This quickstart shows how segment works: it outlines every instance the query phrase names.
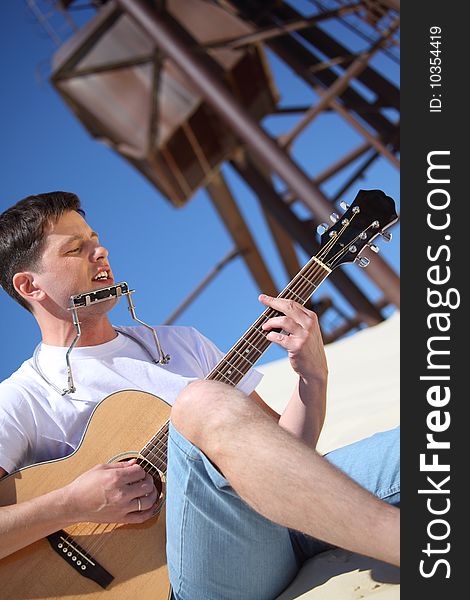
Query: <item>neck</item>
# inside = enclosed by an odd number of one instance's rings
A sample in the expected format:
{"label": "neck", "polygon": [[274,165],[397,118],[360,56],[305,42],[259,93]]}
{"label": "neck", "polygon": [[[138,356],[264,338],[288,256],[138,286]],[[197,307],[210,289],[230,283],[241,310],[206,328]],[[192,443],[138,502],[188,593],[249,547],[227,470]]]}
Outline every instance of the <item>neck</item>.
{"label": "neck", "polygon": [[[81,336],[77,343],[77,347],[82,346],[93,346],[105,343],[114,339],[117,335],[110,322],[106,314],[98,317],[81,321]],[[77,334],[76,329],[72,322],[54,318],[49,318],[46,320],[38,320],[42,335],[42,339],[43,343],[54,346],[61,346],[68,347],[75,338]]]}

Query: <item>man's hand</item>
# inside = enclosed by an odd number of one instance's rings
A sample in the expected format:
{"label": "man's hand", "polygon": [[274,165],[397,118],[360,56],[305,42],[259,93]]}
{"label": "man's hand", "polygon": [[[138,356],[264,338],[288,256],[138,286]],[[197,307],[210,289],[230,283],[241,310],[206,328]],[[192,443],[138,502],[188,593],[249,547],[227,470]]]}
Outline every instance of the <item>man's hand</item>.
{"label": "man's hand", "polygon": [[142,523],[153,515],[156,507],[157,493],[152,477],[148,474],[133,460],[126,462],[99,465],[81,475],[63,489],[65,510],[71,522],[128,523]]}
{"label": "man's hand", "polygon": [[[326,358],[317,315],[293,300],[275,298],[263,294],[258,297],[263,304],[285,314],[270,319],[261,327],[268,332],[267,339],[287,350],[291,365],[305,383],[326,382],[328,371]],[[281,329],[281,332],[270,331],[273,329]]]}

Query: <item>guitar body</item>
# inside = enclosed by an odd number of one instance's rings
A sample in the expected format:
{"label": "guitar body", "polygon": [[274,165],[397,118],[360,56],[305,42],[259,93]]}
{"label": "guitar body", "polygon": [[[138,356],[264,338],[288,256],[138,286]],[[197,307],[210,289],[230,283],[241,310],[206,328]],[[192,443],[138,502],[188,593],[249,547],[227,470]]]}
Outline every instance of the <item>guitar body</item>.
{"label": "guitar body", "polygon": [[[105,589],[79,572],[54,550],[47,539],[43,539],[5,558],[0,561],[0,597],[4,600],[66,598],[70,600],[101,598],[116,600],[129,600],[133,598],[152,598],[156,600],[167,600],[170,592],[166,560],[165,506],[155,517],[140,525],[113,525],[85,523],[71,526],[65,532],[114,578]],[[169,419],[170,406],[158,397],[148,393],[133,391],[124,391],[111,394],[96,407],[80,445],[72,455],[58,460],[31,466],[10,475],[0,481],[0,506],[26,501],[66,485],[82,473],[98,464],[130,458],[144,447],[146,443]],[[77,554],[73,560],[85,565],[86,561]]]}

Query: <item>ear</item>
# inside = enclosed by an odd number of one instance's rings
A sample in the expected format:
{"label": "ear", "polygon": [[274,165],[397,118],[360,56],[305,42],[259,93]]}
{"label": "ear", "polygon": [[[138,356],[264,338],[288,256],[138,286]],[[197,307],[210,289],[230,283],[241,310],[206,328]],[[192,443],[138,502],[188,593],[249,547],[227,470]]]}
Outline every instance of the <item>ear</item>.
{"label": "ear", "polygon": [[25,300],[31,304],[45,299],[46,295],[44,291],[36,285],[34,275],[30,272],[19,272],[14,275],[12,282],[14,287],[18,294],[22,296]]}

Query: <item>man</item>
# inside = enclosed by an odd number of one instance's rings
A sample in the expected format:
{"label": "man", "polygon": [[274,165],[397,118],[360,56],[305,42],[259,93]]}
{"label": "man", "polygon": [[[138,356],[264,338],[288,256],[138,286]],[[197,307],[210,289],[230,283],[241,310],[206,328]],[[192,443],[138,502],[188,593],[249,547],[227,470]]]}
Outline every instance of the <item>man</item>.
{"label": "man", "polygon": [[[254,372],[247,374],[237,390],[219,382],[200,381],[221,359],[216,347],[190,327],[157,327],[162,346],[173,357],[168,365],[158,367],[149,360],[150,334],[138,327],[116,330],[106,316],[115,301],[94,304],[80,312],[82,335],[72,354],[76,391],[61,397],[60,390],[66,380],[65,352],[76,335],[68,308],[69,296],[115,283],[106,250],[85,220],[76,195],[60,192],[28,197],[0,215],[0,283],[7,293],[33,314],[41,329],[42,341],[32,358],[0,386],[0,476],[31,463],[67,455],[77,446],[94,405],[111,392],[132,387],[155,393],[173,405],[169,447],[167,520],[169,574],[177,600],[272,599],[288,585],[304,559],[325,548],[325,544],[293,530],[301,530],[324,541],[399,564],[398,510],[380,501],[329,463],[334,463],[390,504],[397,500],[398,453],[396,433],[386,433],[330,454],[328,462],[314,452],[325,414],[327,367],[316,315],[294,302],[260,296],[261,302],[285,314],[264,324],[268,339],[285,348],[300,380],[282,416],[275,414],[254,391],[260,377]],[[116,465],[99,465],[62,488],[32,501],[0,508],[0,557],[70,524],[81,521],[138,523],[152,516],[157,495],[152,480],[133,461]]]}

